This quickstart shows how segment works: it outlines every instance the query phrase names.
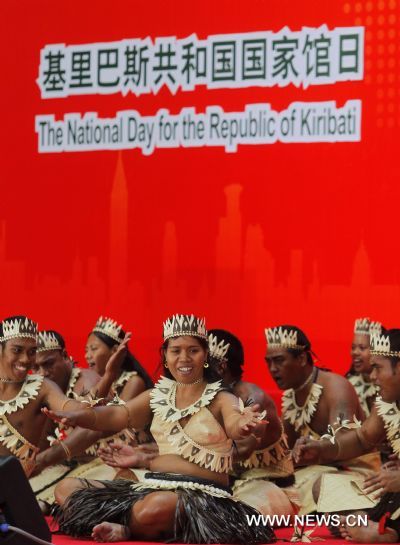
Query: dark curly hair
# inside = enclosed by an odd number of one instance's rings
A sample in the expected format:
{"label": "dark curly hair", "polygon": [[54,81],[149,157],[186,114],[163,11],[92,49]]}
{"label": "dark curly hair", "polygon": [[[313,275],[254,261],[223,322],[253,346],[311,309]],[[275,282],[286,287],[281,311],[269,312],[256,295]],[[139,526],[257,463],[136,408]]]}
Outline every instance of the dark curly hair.
{"label": "dark curly hair", "polygon": [[[226,357],[229,369],[232,375],[235,380],[240,380],[243,374],[244,356],[244,351],[243,346],[239,338],[227,330],[221,329],[212,329],[207,332],[215,336],[216,336],[219,342],[222,340],[230,345],[227,352]],[[219,360],[210,356],[209,355],[208,361],[216,368],[218,368]]]}

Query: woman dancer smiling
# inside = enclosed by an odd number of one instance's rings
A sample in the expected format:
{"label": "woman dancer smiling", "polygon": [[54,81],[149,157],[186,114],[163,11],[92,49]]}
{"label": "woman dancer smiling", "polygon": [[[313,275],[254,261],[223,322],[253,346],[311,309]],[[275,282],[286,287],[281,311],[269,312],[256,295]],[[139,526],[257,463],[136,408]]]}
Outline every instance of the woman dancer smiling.
{"label": "woman dancer smiling", "polygon": [[151,422],[151,430],[161,453],[150,463],[151,470],[142,482],[134,484],[128,481],[99,481],[83,482],[78,479],[67,479],[61,482],[55,493],[61,507],[59,516],[60,530],[72,535],[91,535],[96,541],[119,541],[128,539],[155,540],[171,539],[185,543],[267,543],[275,539],[270,526],[249,525],[246,516],[259,515],[255,509],[239,501],[234,501],[228,485],[228,472],[232,466],[232,440],[243,438],[256,430],[262,418],[257,405],[240,410],[237,398],[221,388],[221,381],[214,376],[207,362],[208,348],[207,335],[204,320],[189,315],[176,315],[165,322],[162,352],[166,373],[151,391],[146,391],[124,405],[100,407],[85,411],[69,412],[47,412],[51,418],[90,429],[118,431],[128,426],[140,428]]}

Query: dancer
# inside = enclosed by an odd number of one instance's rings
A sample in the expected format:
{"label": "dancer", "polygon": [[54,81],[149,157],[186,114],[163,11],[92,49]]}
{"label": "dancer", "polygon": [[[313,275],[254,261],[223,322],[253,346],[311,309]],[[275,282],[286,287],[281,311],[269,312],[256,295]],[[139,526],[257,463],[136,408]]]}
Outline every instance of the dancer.
{"label": "dancer", "polygon": [[377,392],[376,385],[371,381],[370,374],[371,370],[370,359],[370,336],[374,334],[382,334],[382,325],[378,322],[371,322],[369,318],[360,318],[355,321],[354,330],[354,336],[351,348],[351,367],[346,376],[355,389],[360,401],[361,406],[366,416],[370,415],[371,407],[375,400]]}
{"label": "dancer", "polygon": [[13,316],[2,320],[0,327],[0,455],[14,455],[19,459],[28,477],[33,472],[39,450],[39,443],[46,422],[39,408],[46,406],[59,411],[67,406],[73,408],[82,408],[79,402],[66,397],[57,385],[41,376],[29,373],[35,362],[37,346],[37,324],[26,316]]}
{"label": "dancer", "polygon": [[[272,377],[280,389],[284,390],[282,400],[282,413],[285,430],[288,436],[289,446],[293,447],[300,437],[312,437],[316,439],[330,432],[331,436],[344,433],[363,419],[364,415],[354,389],[344,377],[324,370],[314,365],[310,342],[305,333],[295,326],[284,325],[267,329],[266,334],[268,344],[266,359]],[[354,460],[351,455],[344,465],[331,463],[326,465],[316,464],[297,469],[295,473],[296,483],[300,493],[302,507],[300,512],[305,514],[317,510],[322,512],[337,511],[339,503],[342,510],[355,508],[354,498],[351,494],[350,480],[355,476],[369,476],[380,468],[379,453],[372,453]],[[342,488],[333,493],[334,483],[340,473],[344,482]],[[349,494],[347,500],[345,493],[348,487]],[[302,465],[307,466],[306,460]]]}
{"label": "dancer", "polygon": [[254,507],[264,515],[291,515],[297,513],[299,509],[299,496],[294,486],[294,471],[286,438],[281,421],[278,417],[274,401],[260,387],[255,384],[242,380],[244,360],[244,353],[242,344],[236,336],[225,330],[212,328],[209,332],[209,363],[214,365],[222,379],[222,384],[231,388],[234,394],[242,400],[245,405],[259,404],[260,410],[267,410],[268,424],[258,437],[254,433],[244,440],[236,441],[236,449],[234,469],[235,480],[233,490],[236,497]]}
{"label": "dancer", "polygon": [[232,466],[232,439],[240,439],[256,431],[261,424],[257,405],[240,410],[237,398],[221,389],[221,381],[214,377],[207,361],[208,345],[204,320],[188,315],[176,315],[165,322],[162,352],[166,376],[161,378],[153,390],[145,392],[121,406],[95,408],[90,411],[64,412],[47,411],[50,417],[70,425],[79,425],[93,429],[112,429],[116,431],[130,425],[140,429],[152,420],[151,430],[161,452],[151,463],[151,472],[146,474],[144,482],[133,484],[127,481],[101,482],[85,482],[67,479],[58,485],[56,495],[61,506],[59,520],[61,530],[72,535],[91,535],[97,541],[117,541],[129,539],[154,540],[172,539],[186,543],[267,543],[275,538],[269,526],[248,525],[246,515],[259,514],[256,510],[234,499],[228,485],[228,472]]}
{"label": "dancer", "polygon": [[372,335],[370,341],[371,368],[372,366],[371,378],[380,388],[380,397],[376,401],[369,416],[361,427],[335,438],[334,442],[325,440],[317,441],[305,437],[298,441],[293,452],[294,459],[300,463],[328,463],[332,460],[343,460],[350,456],[360,455],[380,445],[383,440],[389,440],[396,459],[364,482],[363,492],[372,502],[375,495],[381,496],[379,503],[368,512],[370,521],[367,527],[348,527],[343,520],[342,536],[358,542],[373,543],[399,542],[400,536],[400,488],[399,469],[400,447],[400,329],[386,330],[385,335]]}

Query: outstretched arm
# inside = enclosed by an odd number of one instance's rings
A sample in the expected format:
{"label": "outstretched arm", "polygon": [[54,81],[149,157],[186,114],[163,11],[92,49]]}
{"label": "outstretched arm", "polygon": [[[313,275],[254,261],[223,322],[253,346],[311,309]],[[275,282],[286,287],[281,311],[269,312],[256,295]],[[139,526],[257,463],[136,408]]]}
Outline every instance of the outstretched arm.
{"label": "outstretched arm", "polygon": [[39,473],[48,466],[57,464],[83,454],[85,450],[93,444],[99,439],[107,435],[106,433],[79,428],[75,428],[63,441],[56,441],[49,447],[38,454],[35,460],[36,464],[34,474]]}
{"label": "outstretched arm", "polygon": [[384,439],[385,435],[384,425],[382,420],[378,415],[375,406],[374,406],[370,415],[363,423],[360,428],[344,431],[336,436],[334,443],[327,439],[316,441],[303,437],[297,441],[292,454],[295,463],[299,465],[305,465],[315,463],[328,463],[340,460],[344,460],[362,455],[370,451]]}
{"label": "outstretched arm", "polygon": [[62,423],[67,426],[78,426],[89,429],[100,431],[104,431],[117,432],[127,427],[133,427],[137,429],[142,429],[151,422],[152,415],[150,407],[150,391],[147,390],[135,398],[122,405],[110,405],[80,410],[74,412],[68,411],[55,411],[46,409],[42,409],[48,416],[54,420]]}
{"label": "outstretched arm", "polygon": [[48,407],[54,411],[73,410],[77,410],[81,409],[85,407],[85,405],[79,401],[69,398],[64,394],[57,384],[50,380],[44,378],[43,387],[43,392],[42,405]]}
{"label": "outstretched arm", "polygon": [[281,422],[277,414],[275,404],[273,400],[258,388],[251,394],[252,404],[258,404],[261,410],[267,410],[266,420],[265,424],[261,424],[257,427],[257,431],[244,439],[236,441],[237,452],[235,456],[236,461],[247,459],[255,450],[265,449],[280,439],[283,430]]}
{"label": "outstretched arm", "polygon": [[239,399],[235,396],[227,392],[220,392],[216,399],[216,405],[221,414],[225,430],[228,436],[229,437],[235,440],[244,438],[258,431],[259,426],[265,424],[265,421],[261,420],[262,414],[260,413],[258,404],[244,408],[244,410],[241,410],[239,404]]}

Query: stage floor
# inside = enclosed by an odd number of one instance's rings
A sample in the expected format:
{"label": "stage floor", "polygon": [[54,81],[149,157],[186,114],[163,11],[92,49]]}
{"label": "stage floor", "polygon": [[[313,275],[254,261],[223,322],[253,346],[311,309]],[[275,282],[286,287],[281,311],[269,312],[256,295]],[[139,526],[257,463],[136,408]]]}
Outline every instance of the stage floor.
{"label": "stage floor", "polygon": [[[324,545],[337,545],[348,544],[349,542],[342,539],[333,538],[326,528],[322,526],[315,529],[310,537],[317,542],[324,542]],[[88,539],[82,540],[76,539],[62,535],[53,535],[53,543],[56,545],[87,545],[97,543]],[[288,542],[293,534],[293,529],[284,529],[276,530],[276,534],[278,538],[278,543]],[[143,542],[135,541],[136,544],[141,545],[159,545],[159,542]],[[132,542],[119,542],[120,545],[132,544]]]}

